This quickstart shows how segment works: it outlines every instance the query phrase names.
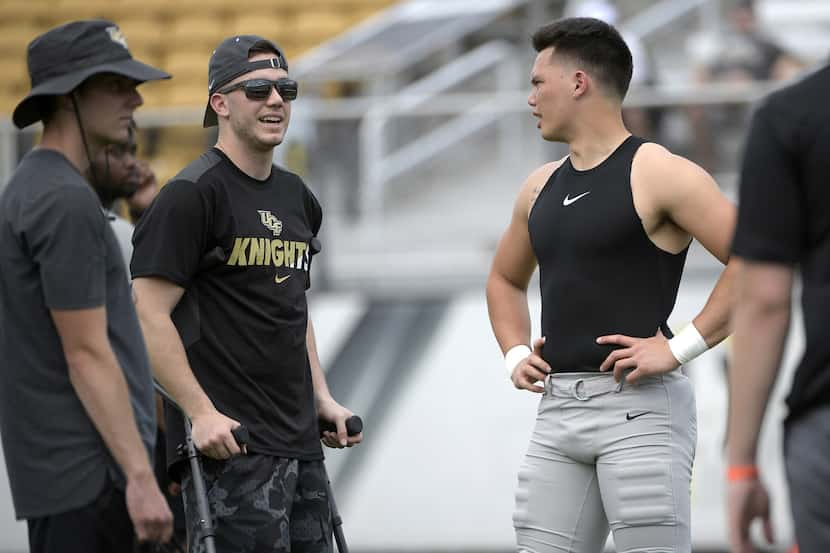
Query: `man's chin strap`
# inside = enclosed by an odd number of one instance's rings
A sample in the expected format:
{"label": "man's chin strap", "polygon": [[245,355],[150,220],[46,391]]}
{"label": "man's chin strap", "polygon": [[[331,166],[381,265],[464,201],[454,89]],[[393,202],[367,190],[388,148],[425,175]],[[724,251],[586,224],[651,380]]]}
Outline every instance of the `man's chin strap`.
{"label": "man's chin strap", "polygon": [[[88,162],[91,184],[95,190],[105,208],[109,209],[114,201],[114,198],[107,196],[105,191],[102,198],[102,191],[106,190],[106,186],[102,186],[102,182],[98,177],[93,161],[81,117],[76,98],[76,93],[74,90],[70,95],[85,152]],[[105,150],[106,178],[110,177],[109,153]]]}
{"label": "man's chin strap", "polygon": [[70,95],[81,137],[87,159],[92,182],[93,186],[97,187],[100,182],[97,177],[87,139],[83,124],[81,118],[76,97],[77,92],[73,91]]}

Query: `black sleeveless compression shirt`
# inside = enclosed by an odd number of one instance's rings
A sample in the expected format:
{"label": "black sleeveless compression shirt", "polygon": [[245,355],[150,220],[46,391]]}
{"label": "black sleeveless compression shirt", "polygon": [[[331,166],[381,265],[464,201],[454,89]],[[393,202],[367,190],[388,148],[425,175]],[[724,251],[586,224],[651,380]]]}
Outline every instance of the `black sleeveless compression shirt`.
{"label": "black sleeveless compression shirt", "polygon": [[631,135],[605,160],[593,169],[577,171],[568,159],[551,175],[532,207],[528,222],[531,243],[539,265],[542,306],[542,334],[546,338],[542,356],[555,372],[598,371],[599,365],[616,346],[598,345],[595,341],[597,337],[608,334],[623,334],[635,337],[651,337],[660,329],[668,337],[672,337],[666,321],[674,306],[688,248],[675,255],[660,249],[650,240],[634,207],[630,178],[634,155],[644,140]]}

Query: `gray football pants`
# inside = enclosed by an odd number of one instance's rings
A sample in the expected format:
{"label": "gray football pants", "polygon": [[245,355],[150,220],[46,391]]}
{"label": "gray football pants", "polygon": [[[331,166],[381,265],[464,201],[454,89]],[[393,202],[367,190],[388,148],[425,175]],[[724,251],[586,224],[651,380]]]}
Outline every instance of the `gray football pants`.
{"label": "gray football pants", "polygon": [[666,375],[644,379],[639,384],[619,386],[610,373],[559,373],[547,379],[527,454],[519,472],[514,523],[519,553],[601,553],[611,529],[618,553],[689,553],[691,549],[690,514],[690,485],[696,441],[696,411],[692,384],[681,372],[674,371]]}

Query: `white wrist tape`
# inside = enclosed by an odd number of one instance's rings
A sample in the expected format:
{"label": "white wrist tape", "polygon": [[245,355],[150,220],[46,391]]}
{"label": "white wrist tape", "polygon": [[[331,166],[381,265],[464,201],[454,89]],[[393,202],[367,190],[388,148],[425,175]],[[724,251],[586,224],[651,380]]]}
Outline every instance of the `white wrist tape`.
{"label": "white wrist tape", "polygon": [[532,350],[527,345],[519,344],[509,349],[505,355],[504,358],[505,365],[509,378],[512,377],[513,371],[518,364],[520,362],[532,354]]}
{"label": "white wrist tape", "polygon": [[681,365],[685,364],[709,349],[704,339],[694,325],[690,323],[680,332],[668,341],[668,344],[672,353]]}

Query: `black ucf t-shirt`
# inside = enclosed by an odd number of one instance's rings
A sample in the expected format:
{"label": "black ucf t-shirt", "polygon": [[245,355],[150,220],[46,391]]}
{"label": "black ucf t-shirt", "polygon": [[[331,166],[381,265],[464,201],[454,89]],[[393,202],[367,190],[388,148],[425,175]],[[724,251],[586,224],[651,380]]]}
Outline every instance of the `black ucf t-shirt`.
{"label": "black ucf t-shirt", "polygon": [[[320,249],[316,236],[323,216],[317,200],[299,177],[274,165],[270,178],[260,182],[242,172],[218,149],[209,150],[166,184],[135,229],[132,277],[162,277],[187,290],[172,315],[182,340],[194,375],[220,412],[243,423],[250,431],[249,451],[307,460],[321,458],[311,375],[306,347],[307,307],[305,292],[309,286],[312,256]],[[170,452],[182,441],[181,420],[175,420],[167,409]]]}

